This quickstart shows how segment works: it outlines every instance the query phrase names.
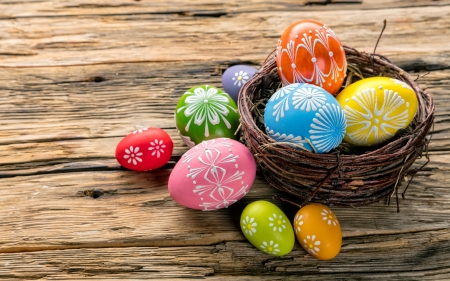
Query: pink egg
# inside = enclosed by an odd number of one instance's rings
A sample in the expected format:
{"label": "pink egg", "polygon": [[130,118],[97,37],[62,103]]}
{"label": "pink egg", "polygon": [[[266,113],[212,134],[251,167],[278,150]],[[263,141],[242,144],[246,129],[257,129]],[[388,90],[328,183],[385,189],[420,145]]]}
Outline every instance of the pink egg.
{"label": "pink egg", "polygon": [[213,210],[225,208],[236,202],[248,193],[254,181],[256,173],[256,164],[252,154],[247,147],[237,141],[225,138],[219,138],[205,141],[193,147],[184,154],[174,168],[169,178],[168,186],[169,192],[173,199],[180,204],[189,208],[201,210]]}
{"label": "pink egg", "polygon": [[166,164],[170,159],[172,155],[173,145],[172,139],[170,137],[165,131],[159,128],[145,128],[137,130],[123,138],[116,147],[115,155],[118,162],[125,168],[137,171],[144,171],[156,169]]}

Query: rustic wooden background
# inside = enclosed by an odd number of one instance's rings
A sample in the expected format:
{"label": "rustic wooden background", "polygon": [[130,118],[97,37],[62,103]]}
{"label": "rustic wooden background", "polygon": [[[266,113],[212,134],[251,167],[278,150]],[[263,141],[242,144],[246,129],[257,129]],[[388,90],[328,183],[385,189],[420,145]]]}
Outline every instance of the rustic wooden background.
{"label": "rustic wooden background", "polygon": [[[134,280],[192,278],[222,280],[450,280],[450,139],[449,99],[450,94],[450,0],[366,0],[362,1],[246,0],[221,1],[217,0],[66,0],[5,0],[0,2],[0,280]],[[173,117],[176,102],[184,91],[197,84],[221,85],[221,74],[230,64],[241,63],[259,66],[275,47],[280,34],[290,23],[303,18],[317,19],[329,25],[345,44],[371,53],[385,18],[388,25],[377,50],[417,78],[420,84],[432,94],[436,105],[434,133],[429,149],[431,162],[413,181],[397,214],[395,204],[387,205],[385,201],[361,208],[333,208],[341,223],[344,237],[341,253],[332,261],[319,261],[310,256],[297,244],[289,255],[279,258],[269,256],[255,249],[246,241],[239,228],[238,218],[245,205],[257,199],[270,199],[276,192],[259,176],[248,196],[228,209],[211,212],[188,210],[176,204],[167,193],[167,179],[176,160],[187,148],[176,134]],[[114,158],[115,146],[123,136],[136,129],[150,126],[161,127],[169,132],[175,143],[173,160],[161,170],[140,173],[122,170]],[[275,201],[292,218],[296,210],[290,206]]]}

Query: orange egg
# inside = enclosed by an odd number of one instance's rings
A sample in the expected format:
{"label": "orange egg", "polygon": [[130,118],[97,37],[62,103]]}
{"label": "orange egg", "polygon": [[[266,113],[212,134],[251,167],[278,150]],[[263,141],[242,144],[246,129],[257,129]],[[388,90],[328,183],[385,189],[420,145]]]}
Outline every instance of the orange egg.
{"label": "orange egg", "polygon": [[281,37],[278,43],[276,61],[279,75],[284,85],[296,83],[307,83],[316,85],[323,88],[332,95],[336,95],[343,83],[347,67],[346,56],[342,45],[338,38],[332,30],[324,24],[313,20],[301,20],[286,28]]}
{"label": "orange egg", "polygon": [[342,233],[340,225],[335,215],[327,206],[317,203],[313,203],[305,206],[298,211],[294,219],[294,228],[297,239],[303,248],[311,255],[321,260],[329,260],[335,257],[340,251],[342,243]]}

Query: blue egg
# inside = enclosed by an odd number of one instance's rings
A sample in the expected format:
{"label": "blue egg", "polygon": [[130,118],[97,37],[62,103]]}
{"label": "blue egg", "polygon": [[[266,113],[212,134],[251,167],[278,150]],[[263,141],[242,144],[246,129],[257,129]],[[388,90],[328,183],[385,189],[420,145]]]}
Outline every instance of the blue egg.
{"label": "blue egg", "polygon": [[257,71],[258,70],[254,68],[246,65],[234,65],[229,68],[223,73],[222,78],[222,85],[225,92],[237,103],[237,99],[241,88],[248,80],[254,76]]}
{"label": "blue egg", "polygon": [[304,83],[295,83],[282,88],[273,94],[266,105],[264,116],[264,121],[266,129],[266,133],[272,138],[278,142],[284,142],[300,149],[305,149],[312,152],[321,153],[326,153],[336,147],[342,142],[346,129],[346,121],[343,109],[337,101],[336,98],[323,89],[317,86]]}

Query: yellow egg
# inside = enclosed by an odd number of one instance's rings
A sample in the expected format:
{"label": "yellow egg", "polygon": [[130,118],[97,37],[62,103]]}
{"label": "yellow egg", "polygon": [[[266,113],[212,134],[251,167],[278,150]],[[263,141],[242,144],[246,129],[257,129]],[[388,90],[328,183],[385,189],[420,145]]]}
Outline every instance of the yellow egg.
{"label": "yellow egg", "polygon": [[294,219],[294,229],[297,239],[303,248],[311,255],[321,260],[329,260],[335,257],[340,251],[342,243],[342,233],[340,225],[335,215],[327,206],[316,203],[312,203],[301,208],[297,213]]}
{"label": "yellow egg", "polygon": [[344,141],[359,146],[371,146],[381,144],[392,138],[398,130],[406,128],[411,122],[415,116],[418,105],[418,101],[415,91],[407,84],[399,80],[386,77],[372,77],[355,82],[347,87],[336,96],[336,98],[344,110],[347,121],[347,127]]}

